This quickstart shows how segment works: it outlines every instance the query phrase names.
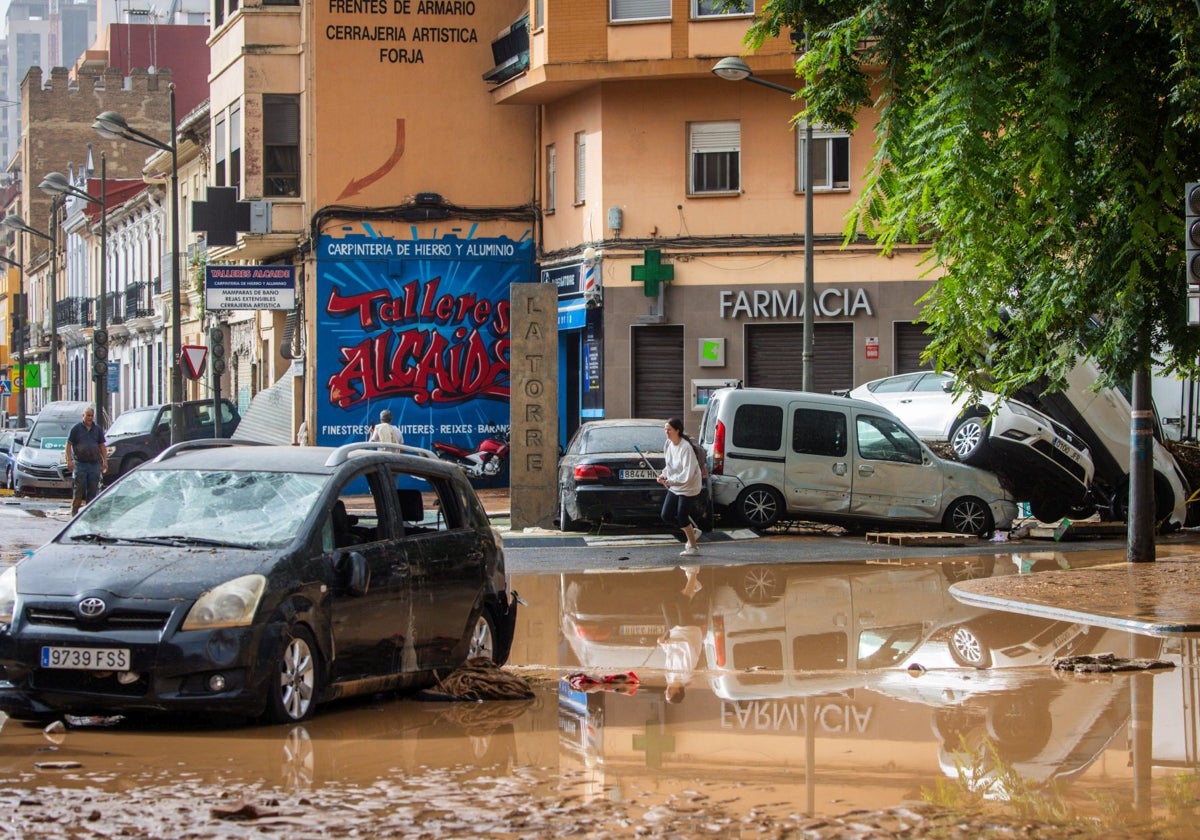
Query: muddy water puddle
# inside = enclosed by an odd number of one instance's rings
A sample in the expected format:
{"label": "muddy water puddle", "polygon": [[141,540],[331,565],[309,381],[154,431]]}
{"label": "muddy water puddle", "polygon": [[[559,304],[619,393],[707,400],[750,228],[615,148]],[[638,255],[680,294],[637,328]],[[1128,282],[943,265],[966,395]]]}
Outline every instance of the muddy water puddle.
{"label": "muddy water puddle", "polygon": [[[1067,563],[1064,555],[929,562],[674,568],[626,572],[518,576],[514,583],[524,599],[510,669],[531,681],[535,697],[529,701],[459,702],[383,696],[328,707],[302,726],[235,726],[198,720],[159,721],[70,718],[49,724],[7,720],[0,732],[0,824],[13,837],[684,836],[850,836],[844,824],[817,818],[865,809],[858,821],[892,832],[930,820],[924,801],[962,817],[987,811],[1136,833],[1148,824],[1188,827],[1200,788],[1196,783],[1199,682],[1194,639],[1147,639],[1082,625],[1002,614],[963,605],[946,592],[951,582],[971,576],[1021,573],[1034,563]],[[1174,666],[1151,672],[1072,674],[1050,669],[1054,657],[1102,652],[1156,659]]]}

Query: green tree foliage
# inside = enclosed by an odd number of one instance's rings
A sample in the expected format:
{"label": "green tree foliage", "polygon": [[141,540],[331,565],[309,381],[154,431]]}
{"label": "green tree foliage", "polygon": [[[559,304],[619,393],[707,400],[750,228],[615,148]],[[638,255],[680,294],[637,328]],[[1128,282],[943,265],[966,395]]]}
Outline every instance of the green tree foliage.
{"label": "green tree foliage", "polygon": [[[874,107],[879,117],[874,153],[861,196],[847,224],[847,239],[866,234],[887,249],[899,243],[928,243],[926,267],[937,281],[921,302],[931,338],[929,357],[940,367],[978,376],[971,383],[1007,394],[1044,376],[1053,384],[1078,355],[1093,355],[1113,379],[1125,380],[1144,360],[1138,340],[1170,369],[1195,374],[1200,328],[1187,328],[1183,252],[1184,183],[1200,177],[1200,4],[1194,0],[762,0],[747,42],[751,50],[780,32],[809,30],[812,48],[797,61],[797,78],[811,80],[804,118],[853,129],[859,108]],[[1003,352],[988,354],[1004,310],[1013,311]]]}

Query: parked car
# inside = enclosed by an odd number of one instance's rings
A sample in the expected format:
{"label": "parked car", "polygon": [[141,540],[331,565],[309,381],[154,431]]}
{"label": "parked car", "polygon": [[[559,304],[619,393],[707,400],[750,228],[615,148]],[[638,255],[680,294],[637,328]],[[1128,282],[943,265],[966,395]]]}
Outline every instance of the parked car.
{"label": "parked car", "polygon": [[17,456],[14,469],[13,488],[16,495],[59,494],[71,494],[71,478],[65,466],[65,447],[71,428],[82,420],[83,410],[94,405],[90,401],[51,401],[43,406],[28,433],[24,444]]}
{"label": "parked car", "polygon": [[358,694],[429,686],[472,655],[506,661],[515,625],[516,595],[509,590],[501,540],[463,472],[426,451],[392,444],[356,443],[334,448],[279,446],[209,440],[179,443],[105,489],[53,540],[0,575],[0,681],[0,708],[16,716],[55,714],[123,714],[154,711],[215,713],[284,722],[303,721],[323,702]]}
{"label": "parked car", "polygon": [[[112,481],[160,453],[171,444],[171,404],[161,404],[127,409],[116,418],[106,431],[109,470],[105,475],[105,481]],[[230,438],[237,428],[240,418],[237,408],[226,398],[221,401],[220,434],[216,431],[214,404],[212,400],[187,401],[180,404],[180,430],[176,442],[217,437]]]}
{"label": "parked car", "polygon": [[[585,422],[573,435],[559,463],[558,473],[560,528],[566,532],[607,523],[633,525],[662,524],[660,514],[666,491],[655,479],[664,468],[665,419],[613,419]],[[706,483],[699,505],[703,513],[702,530],[711,528],[711,506]]]}
{"label": "parked car", "polygon": [[1004,401],[987,391],[974,400],[964,394],[954,395],[954,378],[944,373],[916,372],[874,380],[849,391],[851,397],[875,402],[889,409],[924,440],[947,441],[960,461],[999,473],[1019,500],[1028,501],[1035,518],[1052,523],[1067,515],[1086,516],[1095,511],[1089,496],[1095,469],[1089,449],[1079,435],[1029,405],[1013,400]]}
{"label": "parked car", "polygon": [[13,489],[14,463],[28,433],[24,431],[11,430],[0,433],[0,468],[3,472],[2,481],[3,489]]}
{"label": "parked car", "polygon": [[752,528],[768,528],[784,517],[831,522],[857,530],[872,526],[932,525],[952,531],[983,536],[997,528],[1006,529],[1016,514],[1016,505],[993,473],[939,458],[889,411],[875,403],[838,396],[770,389],[723,388],[710,395],[701,427],[701,442],[709,455],[713,500]]}

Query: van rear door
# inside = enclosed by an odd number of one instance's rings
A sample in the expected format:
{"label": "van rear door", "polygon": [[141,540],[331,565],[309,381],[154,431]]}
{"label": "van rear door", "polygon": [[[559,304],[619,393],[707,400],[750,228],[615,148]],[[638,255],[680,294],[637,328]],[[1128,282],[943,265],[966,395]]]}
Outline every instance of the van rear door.
{"label": "van rear door", "polygon": [[803,401],[793,401],[788,406],[785,437],[786,457],[785,492],[788,510],[802,512],[845,513],[850,509],[852,476],[850,471],[851,455],[849,449],[849,409],[817,407]]}

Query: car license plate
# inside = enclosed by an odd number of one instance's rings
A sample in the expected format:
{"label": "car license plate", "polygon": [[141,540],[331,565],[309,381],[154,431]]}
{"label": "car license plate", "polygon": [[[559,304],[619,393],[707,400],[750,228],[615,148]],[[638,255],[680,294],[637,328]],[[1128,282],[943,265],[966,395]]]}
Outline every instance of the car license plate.
{"label": "car license plate", "polygon": [[619,625],[619,632],[621,636],[657,636],[662,634],[666,629],[661,625]]}
{"label": "car license plate", "polygon": [[41,664],[43,668],[80,670],[121,671],[129,671],[130,659],[130,649],[83,648],[69,647],[43,647],[41,653]]}
{"label": "car license plate", "polygon": [[619,475],[621,480],[655,480],[658,474],[654,470],[640,469],[626,469],[620,471]]}
{"label": "car license plate", "polygon": [[1079,462],[1081,457],[1079,453],[1056,436],[1053,440],[1053,446],[1076,462]]}

